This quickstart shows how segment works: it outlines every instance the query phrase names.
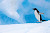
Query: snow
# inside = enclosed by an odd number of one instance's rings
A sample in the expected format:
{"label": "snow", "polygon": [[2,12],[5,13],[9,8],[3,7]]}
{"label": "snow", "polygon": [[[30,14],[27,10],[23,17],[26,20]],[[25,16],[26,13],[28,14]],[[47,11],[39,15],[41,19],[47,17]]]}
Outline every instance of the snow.
{"label": "snow", "polygon": [[21,24],[17,24],[5,25],[0,25],[0,33],[50,33],[50,20],[48,21],[46,21],[42,23],[29,23]]}

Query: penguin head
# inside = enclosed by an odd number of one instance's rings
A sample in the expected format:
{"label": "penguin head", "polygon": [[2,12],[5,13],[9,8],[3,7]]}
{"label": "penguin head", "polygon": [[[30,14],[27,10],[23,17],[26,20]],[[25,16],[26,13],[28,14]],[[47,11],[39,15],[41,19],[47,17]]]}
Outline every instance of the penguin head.
{"label": "penguin head", "polygon": [[32,9],[35,10],[37,10],[37,8]]}

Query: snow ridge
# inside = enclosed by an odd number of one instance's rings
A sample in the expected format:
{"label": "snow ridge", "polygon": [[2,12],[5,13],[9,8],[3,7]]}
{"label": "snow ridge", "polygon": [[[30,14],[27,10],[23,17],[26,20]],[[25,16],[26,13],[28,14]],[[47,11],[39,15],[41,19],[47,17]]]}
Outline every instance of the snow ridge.
{"label": "snow ridge", "polygon": [[5,25],[0,25],[0,33],[50,33],[50,20],[48,21],[46,21],[42,23],[34,23],[22,24],[17,24]]}

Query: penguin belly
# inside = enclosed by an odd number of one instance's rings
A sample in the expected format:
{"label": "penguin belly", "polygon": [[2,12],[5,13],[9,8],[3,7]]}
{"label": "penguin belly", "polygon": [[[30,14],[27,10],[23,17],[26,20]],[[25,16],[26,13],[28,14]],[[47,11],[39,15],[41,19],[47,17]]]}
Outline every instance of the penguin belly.
{"label": "penguin belly", "polygon": [[35,10],[34,14],[35,14],[36,19],[40,22],[40,14],[37,14],[39,13]]}

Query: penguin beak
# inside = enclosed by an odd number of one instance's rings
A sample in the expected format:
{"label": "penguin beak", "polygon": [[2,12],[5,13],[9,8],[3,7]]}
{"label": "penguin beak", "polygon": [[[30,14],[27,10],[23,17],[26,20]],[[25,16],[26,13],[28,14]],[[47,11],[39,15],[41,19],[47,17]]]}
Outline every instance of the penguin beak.
{"label": "penguin beak", "polygon": [[34,11],[34,8],[33,9]]}
{"label": "penguin beak", "polygon": [[38,10],[35,8],[33,8],[33,10]]}
{"label": "penguin beak", "polygon": [[34,7],[33,10],[35,10]]}

